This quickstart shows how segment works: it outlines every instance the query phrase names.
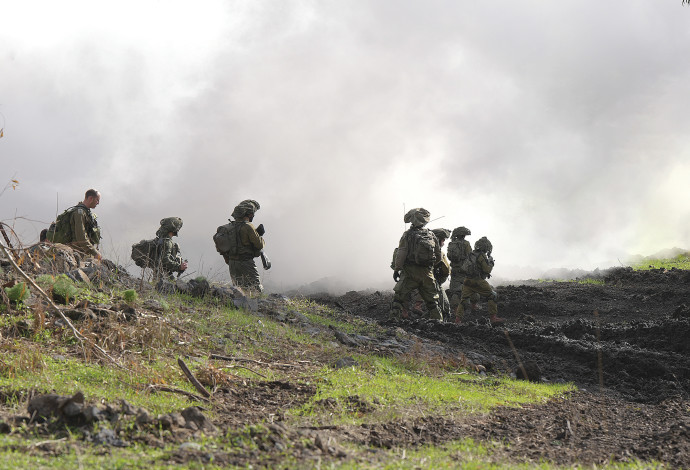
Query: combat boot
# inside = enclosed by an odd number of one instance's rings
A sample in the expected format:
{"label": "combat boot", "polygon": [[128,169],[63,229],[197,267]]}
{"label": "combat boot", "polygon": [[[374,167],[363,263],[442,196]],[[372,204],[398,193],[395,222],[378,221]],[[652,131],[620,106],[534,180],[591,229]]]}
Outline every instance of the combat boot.
{"label": "combat boot", "polygon": [[497,314],[492,314],[489,319],[491,324],[494,325],[496,325],[501,324],[505,322],[505,319],[500,317],[499,318]]}

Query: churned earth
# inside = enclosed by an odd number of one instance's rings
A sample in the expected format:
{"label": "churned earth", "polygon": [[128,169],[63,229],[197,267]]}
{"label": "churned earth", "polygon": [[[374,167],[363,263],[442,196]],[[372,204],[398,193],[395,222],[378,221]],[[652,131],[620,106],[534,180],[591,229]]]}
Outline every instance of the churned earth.
{"label": "churned earth", "polygon": [[[579,281],[563,282],[526,282],[497,287],[499,315],[507,320],[501,327],[492,327],[488,321],[485,304],[466,314],[462,325],[434,324],[415,318],[395,324],[420,337],[433,341],[494,373],[526,375],[534,380],[575,383],[579,389],[570,399],[517,408],[501,408],[481,418],[456,423],[435,419],[414,425],[426,428],[423,443],[438,443],[450,438],[470,437],[483,441],[503,442],[493,455],[528,462],[546,460],[561,464],[601,464],[609,461],[656,460],[676,468],[690,468],[690,303],[690,272],[682,270],[635,271],[630,268],[616,268]],[[320,302],[386,324],[391,294],[378,292],[368,293],[350,292],[340,297],[314,296]],[[397,426],[379,426],[373,439],[370,434],[361,436],[362,441],[387,445],[419,442],[419,437],[409,431],[411,422]]]}

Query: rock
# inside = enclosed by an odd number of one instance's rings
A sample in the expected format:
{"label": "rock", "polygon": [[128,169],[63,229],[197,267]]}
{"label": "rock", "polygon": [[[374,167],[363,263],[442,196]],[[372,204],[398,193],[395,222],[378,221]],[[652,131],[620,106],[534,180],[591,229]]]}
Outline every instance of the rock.
{"label": "rock", "polygon": [[329,327],[333,332],[337,340],[343,344],[352,347],[356,347],[360,346],[359,342],[358,342],[345,333],[338,330],[330,324]]}
{"label": "rock", "polygon": [[541,370],[539,366],[536,362],[532,361],[524,361],[522,365],[524,367],[517,366],[515,370],[515,375],[517,379],[526,380],[533,382],[541,382]]}
{"label": "rock", "polygon": [[245,296],[240,296],[242,297],[237,297],[233,299],[233,303],[237,309],[245,309],[254,312],[258,312],[258,299],[252,298]]}
{"label": "rock", "polygon": [[76,269],[71,271],[67,273],[66,273],[70,278],[76,282],[83,282],[88,284],[92,283],[89,277],[82,269],[78,268]]}
{"label": "rock", "polygon": [[9,434],[11,431],[12,430],[10,425],[7,423],[3,421],[0,421],[0,434]]}
{"label": "rock", "polygon": [[185,442],[180,445],[179,448],[180,451],[190,451],[194,452],[199,451],[203,448],[200,444],[193,442]]}
{"label": "rock", "polygon": [[122,401],[121,399],[121,414],[133,416],[137,414],[137,409],[132,405],[130,403],[123,399]]}
{"label": "rock", "polygon": [[130,444],[124,441],[117,436],[116,432],[111,429],[107,428],[100,428],[97,434],[93,435],[87,434],[86,440],[99,445],[103,445],[117,447],[128,447]]}
{"label": "rock", "polygon": [[48,394],[35,397],[30,400],[27,409],[30,416],[35,419],[46,419],[54,416],[73,420],[79,416],[83,417],[82,412],[84,397],[82,392],[78,392],[71,396],[62,396],[55,394]]}
{"label": "rock", "polygon": [[356,360],[351,357],[345,357],[337,360],[333,366],[334,369],[339,369],[349,367],[358,366],[359,364]]}
{"label": "rock", "polygon": [[149,413],[146,409],[142,408],[139,408],[139,409],[136,416],[136,424],[141,425],[145,425],[151,423],[153,420]]}
{"label": "rock", "polygon": [[180,413],[187,423],[187,428],[191,423],[195,424],[198,429],[207,432],[215,432],[216,428],[201,412],[197,407],[188,407]]}

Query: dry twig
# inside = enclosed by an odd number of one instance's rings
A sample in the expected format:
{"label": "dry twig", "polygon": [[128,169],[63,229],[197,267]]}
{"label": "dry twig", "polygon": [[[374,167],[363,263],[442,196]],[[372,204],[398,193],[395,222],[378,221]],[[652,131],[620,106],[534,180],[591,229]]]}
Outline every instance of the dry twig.
{"label": "dry twig", "polygon": [[203,386],[194,376],[181,358],[178,358],[178,364],[190,382],[204,397],[209,398],[211,395]]}

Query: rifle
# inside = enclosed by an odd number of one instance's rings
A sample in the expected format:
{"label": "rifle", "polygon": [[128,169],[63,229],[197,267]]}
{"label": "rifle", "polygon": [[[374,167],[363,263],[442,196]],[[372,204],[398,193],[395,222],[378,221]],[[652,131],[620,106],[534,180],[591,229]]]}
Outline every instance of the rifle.
{"label": "rifle", "polygon": [[267,255],[265,254],[263,250],[261,250],[260,255],[264,270],[269,270],[271,267],[271,262]]}

